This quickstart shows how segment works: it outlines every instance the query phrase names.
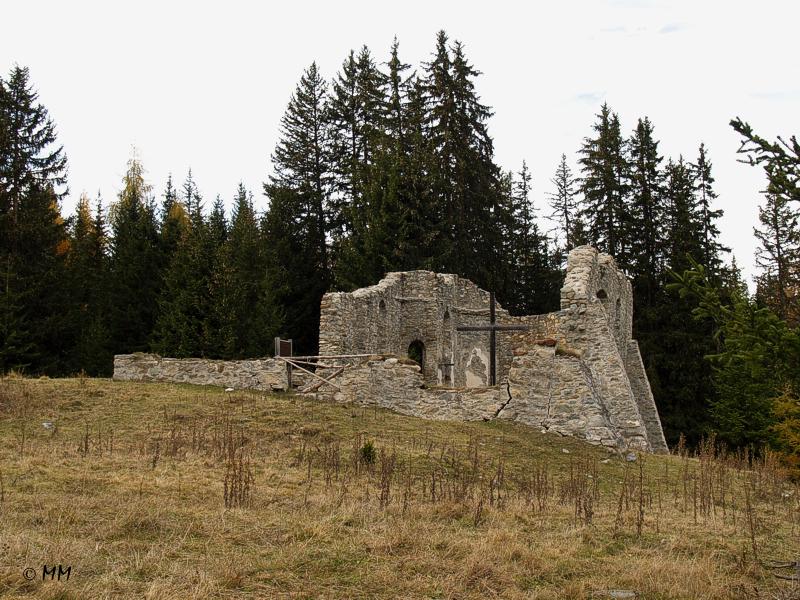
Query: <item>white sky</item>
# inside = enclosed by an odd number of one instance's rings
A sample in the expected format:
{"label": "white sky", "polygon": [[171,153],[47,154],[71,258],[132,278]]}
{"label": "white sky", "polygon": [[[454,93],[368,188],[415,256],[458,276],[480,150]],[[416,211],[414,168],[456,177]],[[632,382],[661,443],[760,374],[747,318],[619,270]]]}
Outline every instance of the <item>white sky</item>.
{"label": "white sky", "polygon": [[158,196],[170,171],[179,185],[190,167],[208,206],[219,192],[229,204],[239,180],[255,193],[259,209],[266,206],[260,187],[267,175],[282,113],[303,70],[315,59],[329,79],[335,75],[349,50],[367,44],[378,60],[386,60],[393,36],[398,35],[402,60],[415,66],[430,57],[439,28],[465,44],[467,57],[484,74],[478,81],[478,91],[496,113],[490,123],[499,165],[517,170],[525,158],[534,174],[534,198],[541,208],[562,151],[575,167],[576,153],[604,100],[620,115],[626,135],[645,114],[653,121],[663,154],[695,159],[700,141],[706,142],[713,163],[720,206],[727,212],[721,224],[723,241],[733,247],[738,261],[751,276],[755,243],[752,234],[764,179],[759,170],[736,162],[738,138],[727,122],[740,115],[766,138],[800,133],[800,60],[795,41],[800,5],[797,1],[621,0],[557,2],[393,2],[389,9],[376,2],[282,2],[273,4],[240,2],[71,2],[41,1],[4,3],[1,11],[0,66],[4,76],[15,62],[30,67],[32,80],[56,124],[69,159],[71,193],[63,208],[68,213],[83,190],[94,199],[99,189],[106,203],[115,198],[132,146],[136,147]]}

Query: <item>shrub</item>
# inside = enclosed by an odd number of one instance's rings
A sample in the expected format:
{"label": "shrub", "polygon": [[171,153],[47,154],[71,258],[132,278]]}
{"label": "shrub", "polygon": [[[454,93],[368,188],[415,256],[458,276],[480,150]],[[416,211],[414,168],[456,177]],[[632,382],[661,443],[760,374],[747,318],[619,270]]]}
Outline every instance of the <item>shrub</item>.
{"label": "shrub", "polygon": [[366,464],[374,464],[376,457],[376,450],[372,441],[368,439],[362,446],[359,451],[359,455],[362,462]]}

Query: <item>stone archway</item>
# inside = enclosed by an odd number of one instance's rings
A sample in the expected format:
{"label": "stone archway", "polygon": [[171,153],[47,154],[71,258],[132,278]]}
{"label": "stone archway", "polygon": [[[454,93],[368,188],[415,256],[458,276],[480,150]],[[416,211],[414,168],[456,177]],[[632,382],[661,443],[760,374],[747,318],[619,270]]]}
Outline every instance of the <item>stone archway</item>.
{"label": "stone archway", "polygon": [[423,375],[425,374],[425,345],[420,339],[416,339],[410,343],[407,350],[407,356],[419,364]]}

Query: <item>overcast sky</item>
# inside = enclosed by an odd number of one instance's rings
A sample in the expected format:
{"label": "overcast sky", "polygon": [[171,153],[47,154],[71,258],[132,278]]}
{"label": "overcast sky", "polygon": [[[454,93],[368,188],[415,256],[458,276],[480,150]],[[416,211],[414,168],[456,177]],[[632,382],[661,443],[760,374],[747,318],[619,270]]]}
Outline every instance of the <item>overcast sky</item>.
{"label": "overcast sky", "polygon": [[720,206],[726,213],[721,225],[723,241],[733,247],[737,259],[751,276],[755,244],[752,233],[764,178],[758,170],[736,162],[737,136],[727,122],[740,115],[766,138],[800,133],[800,70],[795,38],[800,8],[798,1],[700,1],[612,0],[527,2],[393,2],[389,8],[378,2],[282,2],[272,5],[243,2],[71,2],[41,0],[3,3],[0,66],[5,75],[15,62],[30,67],[32,80],[57,126],[68,156],[70,195],[63,207],[69,213],[81,192],[114,200],[132,148],[136,147],[158,196],[170,171],[180,183],[190,167],[208,206],[219,193],[229,202],[239,181],[255,192],[259,208],[267,206],[261,192],[284,108],[304,68],[315,60],[329,79],[335,75],[349,50],[366,44],[380,62],[386,60],[393,36],[398,36],[402,61],[416,66],[430,57],[439,28],[464,43],[468,59],[483,73],[476,88],[496,114],[489,123],[499,165],[517,170],[525,158],[534,175],[534,198],[541,207],[562,151],[575,166],[576,152],[605,100],[619,114],[627,136],[639,117],[650,116],[664,155],[694,160],[701,140],[706,143],[714,167]]}

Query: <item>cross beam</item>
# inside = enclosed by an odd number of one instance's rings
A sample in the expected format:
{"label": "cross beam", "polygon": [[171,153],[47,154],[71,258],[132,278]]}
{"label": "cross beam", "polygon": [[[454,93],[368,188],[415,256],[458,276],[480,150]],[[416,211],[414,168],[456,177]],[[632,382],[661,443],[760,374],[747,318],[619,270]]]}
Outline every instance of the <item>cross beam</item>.
{"label": "cross beam", "polygon": [[515,331],[528,330],[532,327],[524,325],[501,325],[496,323],[496,305],[494,292],[490,292],[490,324],[477,326],[462,326],[456,327],[456,331],[489,331],[490,337],[490,362],[489,385],[492,386],[496,384],[496,333],[499,331]]}

